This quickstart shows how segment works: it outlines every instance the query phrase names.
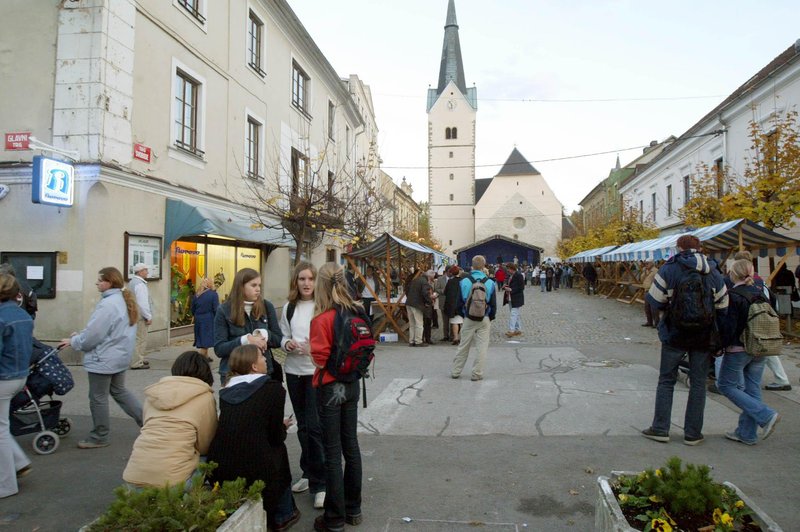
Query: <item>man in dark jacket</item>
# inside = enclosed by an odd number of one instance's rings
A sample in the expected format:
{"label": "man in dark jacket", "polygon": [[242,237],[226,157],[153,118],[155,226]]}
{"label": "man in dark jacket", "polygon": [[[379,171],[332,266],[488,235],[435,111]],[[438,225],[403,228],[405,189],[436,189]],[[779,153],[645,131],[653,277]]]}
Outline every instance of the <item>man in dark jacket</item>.
{"label": "man in dark jacket", "polygon": [[[430,344],[426,342],[424,327],[425,314],[432,310],[433,300],[431,295],[432,289],[431,282],[433,278],[434,274],[433,270],[429,270],[413,279],[409,284],[406,302],[406,306],[409,319],[409,347],[426,347]],[[430,319],[430,313],[427,318]]]}
{"label": "man in dark jacket", "polygon": [[586,281],[586,295],[590,294],[590,289],[592,294],[596,293],[597,272],[591,263],[587,263],[583,268],[582,273]]}
{"label": "man in dark jacket", "polygon": [[507,285],[503,289],[509,294],[510,300],[510,313],[509,330],[505,333],[507,337],[512,337],[522,335],[520,316],[520,309],[524,304],[524,291],[525,283],[523,275],[518,270],[517,265],[510,262],[507,266],[511,276]]}
{"label": "man in dark jacket", "polygon": [[702,428],[706,393],[705,386],[711,354],[719,348],[717,331],[721,319],[727,311],[729,301],[724,280],[716,269],[711,267],[706,256],[699,252],[700,240],[691,235],[682,235],[677,242],[679,253],[667,261],[659,270],[646,297],[647,302],[666,314],[659,324],[659,338],[662,343],[659,380],[656,393],[655,412],[652,425],[641,432],[644,437],[665,443],[669,442],[669,434],[674,386],[677,379],[678,365],[688,351],[690,388],[684,423],[684,444],[695,445],[703,442]]}

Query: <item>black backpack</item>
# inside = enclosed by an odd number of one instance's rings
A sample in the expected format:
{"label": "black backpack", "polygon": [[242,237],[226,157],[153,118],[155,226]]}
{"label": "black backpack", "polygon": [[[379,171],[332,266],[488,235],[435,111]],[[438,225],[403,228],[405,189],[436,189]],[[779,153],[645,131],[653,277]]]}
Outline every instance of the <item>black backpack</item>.
{"label": "black backpack", "polygon": [[361,310],[355,313],[342,308],[337,308],[334,323],[334,343],[324,369],[339,381],[346,382],[353,382],[368,375],[369,366],[373,359],[376,342],[374,338],[368,316]]}
{"label": "black backpack", "polygon": [[684,267],[685,272],[674,291],[670,302],[669,313],[670,323],[678,330],[689,335],[709,332],[714,324],[715,312],[713,291],[706,287],[706,275],[698,271]]}

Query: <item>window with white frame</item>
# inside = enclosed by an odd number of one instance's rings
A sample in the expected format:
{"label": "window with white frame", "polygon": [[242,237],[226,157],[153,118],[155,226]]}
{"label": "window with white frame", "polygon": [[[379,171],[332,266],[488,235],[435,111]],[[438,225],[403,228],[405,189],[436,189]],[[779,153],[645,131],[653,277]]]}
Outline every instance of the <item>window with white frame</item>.
{"label": "window with white frame", "polygon": [[298,109],[304,113],[307,113],[307,102],[309,77],[301,67],[295,62],[293,62],[292,69],[292,104]]}
{"label": "window with white frame", "polygon": [[672,185],[670,184],[671,185],[667,185],[666,189],[667,211],[667,217],[672,216],[673,206],[672,199],[673,201],[672,190]]}
{"label": "window with white frame", "polygon": [[262,166],[263,162],[261,153],[263,144],[262,140],[263,122],[248,114],[246,124],[245,151],[245,169],[247,177],[258,179],[263,179],[263,175]]}
{"label": "window with white frame", "polygon": [[651,205],[652,221],[655,222],[656,220],[656,194],[654,191],[651,195]]}
{"label": "window with white frame", "polygon": [[206,18],[204,14],[205,8],[204,4],[204,0],[177,0],[177,3],[181,6],[193,17],[202,24],[206,24]]}
{"label": "window with white frame", "polygon": [[263,21],[250,9],[248,18],[247,43],[247,61],[249,66],[262,77],[266,76],[263,66],[264,25]]}
{"label": "window with white frame", "polygon": [[328,103],[328,136],[330,140],[334,140],[335,130],[335,106],[333,102],[329,100]]}
{"label": "window with white frame", "polygon": [[202,157],[204,153],[201,148],[201,101],[202,83],[198,80],[179,68],[175,69],[175,90],[173,116],[174,114],[174,143],[176,147]]}
{"label": "window with white frame", "polygon": [[643,200],[640,200],[639,205],[639,222],[642,223],[644,222],[644,216],[643,211],[644,213],[643,204]]}
{"label": "window with white frame", "polygon": [[691,188],[690,175],[685,175],[683,178],[683,187],[684,201],[683,203],[685,207],[691,199]]}
{"label": "window with white frame", "polygon": [[292,195],[296,195],[300,193],[301,189],[306,183],[308,172],[308,158],[303,153],[292,147],[291,158],[291,166],[292,176],[291,191]]}

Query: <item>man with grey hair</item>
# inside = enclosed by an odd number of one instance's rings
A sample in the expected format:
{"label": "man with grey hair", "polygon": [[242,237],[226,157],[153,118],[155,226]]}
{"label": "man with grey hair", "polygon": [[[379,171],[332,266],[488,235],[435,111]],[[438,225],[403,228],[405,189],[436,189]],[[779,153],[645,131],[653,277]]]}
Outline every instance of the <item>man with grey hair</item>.
{"label": "man with grey hair", "polygon": [[146,357],[146,342],[148,330],[148,326],[152,323],[152,302],[150,298],[146,280],[149,272],[146,264],[142,263],[138,263],[133,266],[133,275],[128,284],[128,288],[134,295],[136,299],[139,312],[139,320],[137,326],[135,350],[131,369],[150,369],[149,362]]}
{"label": "man with grey hair", "polygon": [[471,381],[478,381],[483,379],[483,370],[490,340],[491,322],[495,317],[497,307],[496,296],[497,288],[495,282],[488,277],[484,271],[486,264],[485,258],[477,254],[472,260],[472,269],[469,275],[460,281],[461,302],[465,317],[458,349],[451,372],[452,379],[458,379],[467,361],[469,354],[470,347],[474,345],[476,349],[476,357],[473,363]]}
{"label": "man with grey hair", "polygon": [[[426,340],[424,328],[424,322],[425,314],[433,309],[433,302],[431,281],[434,275],[433,270],[429,270],[413,279],[409,285],[406,302],[409,320],[409,347],[426,347],[430,344],[424,340]],[[428,338],[430,334],[430,321],[428,321]],[[430,320],[430,314],[428,314],[428,320]]]}

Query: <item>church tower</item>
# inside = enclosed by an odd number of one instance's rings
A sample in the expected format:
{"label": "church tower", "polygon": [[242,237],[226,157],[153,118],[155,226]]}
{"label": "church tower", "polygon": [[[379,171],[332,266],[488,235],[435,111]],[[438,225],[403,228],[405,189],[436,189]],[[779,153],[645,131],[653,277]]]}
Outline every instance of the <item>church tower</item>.
{"label": "church tower", "polygon": [[477,100],[476,87],[466,88],[454,0],[449,0],[438,82],[438,87],[428,89],[427,105],[428,123],[428,176],[431,234],[442,243],[445,251],[451,254],[454,250],[473,243],[475,239],[475,147]]}

